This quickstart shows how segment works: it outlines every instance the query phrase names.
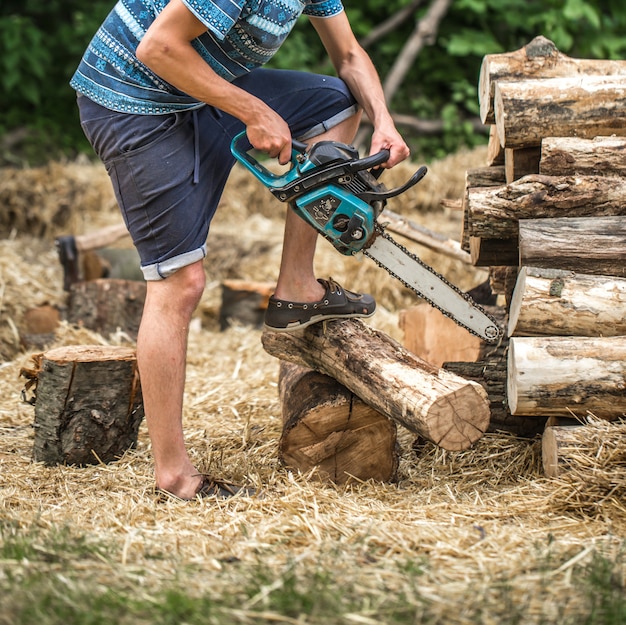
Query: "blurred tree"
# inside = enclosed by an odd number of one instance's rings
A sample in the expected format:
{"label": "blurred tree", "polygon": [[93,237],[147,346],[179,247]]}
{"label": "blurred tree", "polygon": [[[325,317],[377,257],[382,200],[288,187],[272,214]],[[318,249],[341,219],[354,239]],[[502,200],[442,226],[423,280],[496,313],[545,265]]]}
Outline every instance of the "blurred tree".
{"label": "blurred tree", "polygon": [[[485,134],[476,123],[478,114],[477,83],[481,61],[485,54],[516,50],[539,34],[551,39],[563,53],[580,58],[626,58],[626,3],[615,0],[447,0],[445,10],[431,34],[423,38],[419,52],[402,71],[401,79],[390,98],[390,106],[402,121],[401,128],[412,144],[414,155],[420,158],[440,157],[463,146],[485,141]],[[86,45],[115,0],[95,0],[88,4],[78,0],[1,0],[0,12],[0,162],[34,162],[88,148],[78,123],[73,93],[68,82]],[[356,33],[372,57],[384,82],[387,78],[407,43],[416,32],[416,28],[439,0],[343,0]],[[332,68],[314,31],[304,18],[272,61],[271,66],[332,72]]]}

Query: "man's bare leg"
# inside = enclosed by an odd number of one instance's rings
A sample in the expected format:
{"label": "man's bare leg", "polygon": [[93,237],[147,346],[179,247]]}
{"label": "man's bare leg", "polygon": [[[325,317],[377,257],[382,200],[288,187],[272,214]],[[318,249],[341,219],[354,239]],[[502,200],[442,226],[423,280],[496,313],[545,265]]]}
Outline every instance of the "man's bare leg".
{"label": "man's bare leg", "polygon": [[[275,292],[275,296],[279,299],[297,302],[311,302],[320,300],[324,295],[325,290],[317,281],[314,271],[314,257],[317,239],[317,231],[296,214],[293,210],[288,210],[285,225],[280,271]],[[360,120],[360,112],[308,142],[312,143],[328,140],[350,143],[356,134]]]}
{"label": "man's bare leg", "polygon": [[182,414],[189,322],[202,294],[205,284],[205,276],[202,262],[197,262],[178,271],[164,280],[148,282],[146,299],[137,341],[137,357],[141,380],[145,414],[154,457],[156,486],[180,497],[188,499],[193,497],[201,484],[201,479],[186,450],[182,424]]}

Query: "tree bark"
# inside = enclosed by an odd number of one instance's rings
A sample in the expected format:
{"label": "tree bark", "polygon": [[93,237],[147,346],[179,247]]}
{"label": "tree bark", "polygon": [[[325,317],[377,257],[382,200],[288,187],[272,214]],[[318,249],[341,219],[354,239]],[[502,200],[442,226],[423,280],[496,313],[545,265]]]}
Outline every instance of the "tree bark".
{"label": "tree bark", "polygon": [[138,431],[143,415],[142,395],[134,350],[122,347],[100,346],[69,346],[50,350],[36,357],[36,369],[29,377],[35,381],[35,432],[33,452],[34,459],[48,464],[86,465],[114,461],[137,442]]}
{"label": "tree bark", "polygon": [[496,83],[494,101],[496,126],[501,145],[506,148],[518,148],[539,146],[544,137],[575,137],[590,138],[597,136],[626,135],[626,76],[609,77],[601,76],[584,76],[573,78],[558,78],[512,82],[500,82]]}
{"label": "tree bark", "polygon": [[369,327],[358,320],[335,320],[316,324],[295,332],[264,332],[262,336],[263,346],[268,353],[278,358],[306,366],[331,376],[380,413],[445,449],[452,450],[466,449],[483,436],[489,422],[489,406],[485,391],[480,385],[436,368],[415,356],[385,334]]}
{"label": "tree bark", "polygon": [[286,468],[306,473],[313,472],[315,478],[342,484],[356,480],[360,481],[371,480],[385,482],[394,479],[398,467],[397,438],[397,425],[363,402],[345,387],[329,376],[299,365],[282,361],[280,365],[279,388],[283,420],[283,429],[279,444],[279,458]]}
{"label": "tree bark", "polygon": [[626,138],[618,137],[603,137],[599,136],[592,139],[584,139],[576,137],[547,137],[542,140],[540,166],[540,174],[553,176],[570,175],[626,176]]}
{"label": "tree bark", "polygon": [[512,415],[543,416],[571,416],[584,417],[588,412],[602,419],[612,420],[622,417],[626,411],[626,336],[614,337],[512,337],[509,343],[507,393],[509,408]]}
{"label": "tree bark", "polygon": [[503,187],[487,188],[470,188],[468,195],[468,226],[470,235],[486,238],[515,238],[519,235],[518,223],[519,219],[533,219],[559,217],[612,216],[626,215],[626,179],[617,177],[581,176],[557,176],[529,175]]}
{"label": "tree bark", "polygon": [[626,61],[574,59],[559,52],[554,43],[542,36],[538,36],[521,49],[511,52],[486,55],[481,65],[479,79],[479,93],[480,115],[482,122],[486,124],[494,124],[494,105],[495,85],[500,81],[523,81],[533,78],[537,79],[584,76],[626,75]]}
{"label": "tree bark", "polygon": [[580,274],[563,270],[522,267],[519,272],[509,311],[508,334],[518,336],[586,336],[593,337],[626,335],[626,279]]}
{"label": "tree bark", "polygon": [[519,249],[520,265],[524,265],[568,270],[584,273],[618,276],[626,276],[626,217],[616,216],[602,217],[535,219],[524,219],[519,222]]}

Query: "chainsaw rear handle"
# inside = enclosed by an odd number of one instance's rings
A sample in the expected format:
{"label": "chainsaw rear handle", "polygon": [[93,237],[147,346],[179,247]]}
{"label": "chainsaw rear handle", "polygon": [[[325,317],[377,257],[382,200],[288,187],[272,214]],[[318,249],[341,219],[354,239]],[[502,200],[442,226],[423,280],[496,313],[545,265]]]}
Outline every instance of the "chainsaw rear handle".
{"label": "chainsaw rear handle", "polygon": [[[302,172],[298,171],[297,166],[306,150],[308,144],[292,139],[292,167],[285,174],[274,174],[255,159],[250,153],[250,145],[245,130],[234,137],[231,143],[231,153],[241,163],[267,187],[271,189],[282,188],[297,179]],[[388,160],[390,155],[389,150],[385,150],[361,159],[357,159],[353,161],[340,163],[341,171],[352,173],[377,167]],[[332,169],[333,165],[329,164],[328,169]]]}

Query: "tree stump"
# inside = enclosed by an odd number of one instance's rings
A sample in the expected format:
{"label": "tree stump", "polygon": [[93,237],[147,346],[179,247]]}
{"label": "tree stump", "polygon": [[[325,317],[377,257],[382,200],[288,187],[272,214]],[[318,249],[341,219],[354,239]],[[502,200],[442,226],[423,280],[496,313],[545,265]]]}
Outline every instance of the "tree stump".
{"label": "tree stump", "polygon": [[359,481],[372,480],[384,482],[394,479],[398,467],[397,438],[397,427],[394,423],[366,404],[331,377],[302,366],[282,361],[280,365],[279,388],[284,426],[279,444],[279,458],[285,467],[305,473],[315,470],[314,477],[323,480],[329,480],[342,485],[355,479]]}
{"label": "tree stump", "polygon": [[256,282],[245,280],[233,280],[222,281],[222,299],[219,316],[220,330],[225,330],[234,322],[258,328],[262,327],[270,297],[275,289],[275,283],[269,282]]}
{"label": "tree stump", "polygon": [[133,280],[107,279],[90,280],[71,284],[68,307],[68,321],[100,333],[106,336],[119,330],[126,332],[132,339],[136,339],[143,311],[146,294],[146,283]]}
{"label": "tree stump", "polygon": [[50,465],[63,464],[79,466],[114,461],[137,442],[139,426],[144,415],[142,397],[135,353],[131,348],[105,346],[69,346],[50,350],[34,357],[36,368],[27,375],[35,385],[35,432],[33,452],[34,460]]}

